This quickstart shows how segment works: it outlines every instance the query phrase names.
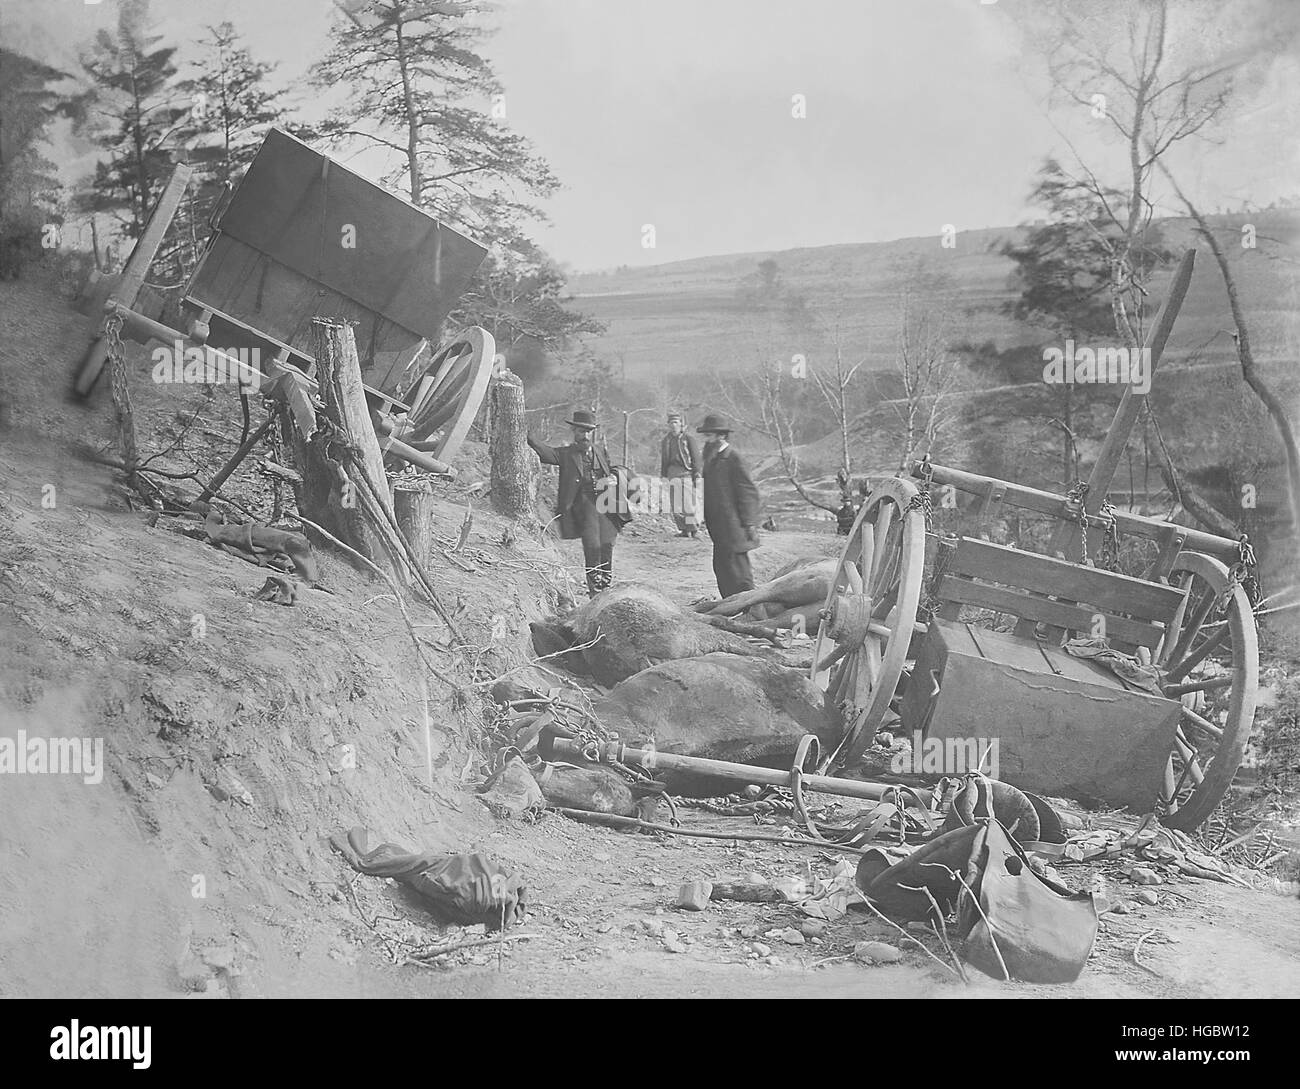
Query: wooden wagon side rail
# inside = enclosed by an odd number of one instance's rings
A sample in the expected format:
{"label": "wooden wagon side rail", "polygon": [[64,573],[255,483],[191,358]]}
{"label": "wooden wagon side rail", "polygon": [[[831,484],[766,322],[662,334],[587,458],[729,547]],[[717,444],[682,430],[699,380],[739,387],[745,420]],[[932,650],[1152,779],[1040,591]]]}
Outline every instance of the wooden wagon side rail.
{"label": "wooden wagon side rail", "polygon": [[[986,498],[996,496],[1006,503],[1072,523],[1078,520],[1076,510],[1063,495],[939,465],[928,465],[928,471],[932,482]],[[1208,554],[1231,564],[1237,560],[1238,541],[1176,524],[1123,511],[1114,511],[1114,518],[1119,532],[1152,540],[1176,550],[1188,550]],[[913,476],[923,477],[923,462],[917,461],[912,468]],[[1099,515],[1089,515],[1089,524],[1101,527],[1105,522]]]}

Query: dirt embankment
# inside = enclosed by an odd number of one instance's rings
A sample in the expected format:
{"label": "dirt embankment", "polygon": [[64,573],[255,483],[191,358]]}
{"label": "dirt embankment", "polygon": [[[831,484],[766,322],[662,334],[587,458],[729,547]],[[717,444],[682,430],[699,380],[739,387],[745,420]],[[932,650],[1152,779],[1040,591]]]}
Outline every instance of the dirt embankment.
{"label": "dirt embankment", "polygon": [[[671,909],[677,883],[697,877],[741,881],[749,874],[826,876],[833,859],[820,853],[740,841],[655,840],[546,818],[534,825],[496,822],[473,794],[482,681],[526,660],[528,621],[552,610],[556,588],[576,592],[578,555],[572,545],[555,549],[478,510],[465,556],[437,567],[434,579],[467,644],[458,648],[432,610],[413,606],[412,619],[445,682],[424,674],[388,588],[326,554],[322,584],[289,608],[252,599],[266,572],[126,509],[107,469],[68,452],[74,439],[112,449],[111,407],[102,388],[87,408],[65,404],[62,393],[92,328],[40,283],[0,284],[0,386],[11,426],[0,435],[0,735],[103,739],[103,776],[0,775],[0,993],[19,995],[652,995],[1044,993],[1045,987],[956,987],[950,973],[880,924],[856,917],[798,943],[775,937],[801,921],[789,905],[725,904],[691,915]],[[1107,925],[1090,971],[1064,994],[1300,993],[1300,932],[1289,900],[1243,889],[1186,885]],[[524,873],[533,909],[524,940],[502,950],[474,948],[436,967],[402,966],[401,938],[430,942],[446,937],[395,885],[356,876],[327,848],[326,837],[357,822],[413,847],[486,851]],[[238,440],[239,411],[227,394],[152,385],[147,352],[132,348],[132,388],[148,449],[172,451],[156,464],[211,473]],[[649,582],[683,604],[712,589],[708,542],[673,538],[666,522],[642,519],[619,541],[615,575]],[[761,578],[798,554],[834,552],[833,534],[769,534],[755,561]],[[901,964],[871,969],[844,962],[856,940],[887,939],[905,948]],[[457,536],[473,475],[437,500],[440,533]],[[242,502],[262,515],[269,509],[268,485],[251,473],[234,481]],[[1152,928],[1142,951],[1143,967],[1133,963],[1134,942]],[[719,817],[713,824],[740,833],[745,822]]]}
{"label": "dirt embankment", "polygon": [[[467,557],[436,572],[441,594],[469,648],[460,649],[431,608],[411,607],[427,652],[451,684],[424,675],[389,589],[329,555],[321,556],[323,590],[307,590],[291,608],[252,599],[268,572],[175,531],[179,523],[128,510],[108,470],[69,450],[74,441],[111,451],[112,411],[105,382],[85,408],[63,401],[71,366],[90,336],[91,324],[28,282],[0,286],[0,368],[11,425],[0,438],[0,716],[5,736],[103,739],[102,782],[60,774],[5,775],[0,782],[0,828],[10,862],[0,873],[0,988],[10,994],[165,994],[202,984],[205,974],[240,986],[219,964],[262,960],[272,950],[288,966],[276,989],[332,951],[320,923],[349,911],[333,899],[340,871],[324,837],[357,822],[429,848],[460,850],[484,846],[493,821],[460,783],[477,770],[469,755],[481,722],[480,680],[521,663],[528,646],[527,621],[553,610],[559,558],[549,546],[527,537],[504,544],[502,521],[477,510]],[[185,448],[214,448],[203,468],[227,454],[239,417],[232,395],[149,383],[149,354],[130,345],[132,389],[147,450],[165,449],[183,429]],[[465,513],[465,497],[451,492],[437,501],[441,531],[454,538]],[[251,475],[244,498],[265,500],[266,486]],[[185,462],[178,451],[162,467]]]}

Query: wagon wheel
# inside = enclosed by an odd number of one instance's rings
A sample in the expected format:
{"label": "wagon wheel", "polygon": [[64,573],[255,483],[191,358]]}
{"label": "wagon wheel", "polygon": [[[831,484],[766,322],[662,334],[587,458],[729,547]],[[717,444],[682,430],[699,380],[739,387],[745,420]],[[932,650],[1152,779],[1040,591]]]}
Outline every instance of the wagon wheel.
{"label": "wagon wheel", "polygon": [[1237,770],[1252,727],[1258,687],[1257,633],[1249,599],[1240,585],[1231,582],[1225,564],[1201,553],[1180,552],[1171,569],[1170,581],[1188,590],[1163,641],[1158,660],[1166,695],[1183,703],[1173,749],[1165,768],[1162,791],[1163,823],[1177,830],[1192,831],[1208,818],[1224,796]]}
{"label": "wagon wheel", "polygon": [[490,381],[495,355],[495,343],[491,333],[480,327],[472,327],[462,331],[457,337],[434,354],[421,378],[416,382],[402,440],[406,442],[423,442],[440,429],[444,432],[432,454],[437,460],[451,461],[459,450],[478,412]]}
{"label": "wagon wheel", "polygon": [[918,488],[902,478],[890,478],[880,483],[860,512],[841,555],[834,580],[827,597],[814,646],[810,678],[824,690],[826,711],[844,725],[842,740],[826,762],[832,770],[854,762],[871,743],[894,698],[907,657],[922,588],[925,540],[924,518],[918,504]]}

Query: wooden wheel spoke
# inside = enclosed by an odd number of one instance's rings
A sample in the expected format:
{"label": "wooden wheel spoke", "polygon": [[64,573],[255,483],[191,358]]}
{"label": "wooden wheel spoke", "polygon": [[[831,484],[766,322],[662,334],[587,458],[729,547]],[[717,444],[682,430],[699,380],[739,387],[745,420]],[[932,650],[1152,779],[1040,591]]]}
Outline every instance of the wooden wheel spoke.
{"label": "wooden wheel spoke", "polygon": [[864,566],[864,573],[869,571],[873,577],[880,565],[886,552],[886,548],[896,509],[892,502],[883,505],[877,520],[873,528],[874,555],[870,567]]}
{"label": "wooden wheel spoke", "polygon": [[1182,719],[1204,733],[1217,739],[1221,739],[1223,735],[1223,730],[1194,711],[1184,706],[1180,713]]}
{"label": "wooden wheel spoke", "polygon": [[1225,626],[1209,637],[1197,648],[1167,670],[1167,681],[1174,682],[1180,681],[1198,665],[1212,652],[1220,647],[1227,641],[1229,634],[1229,629]]}
{"label": "wooden wheel spoke", "polygon": [[869,687],[869,691],[875,688],[881,673],[882,657],[880,645],[876,637],[868,635],[860,652],[860,657],[866,673]]}
{"label": "wooden wheel spoke", "polygon": [[[1191,619],[1185,623],[1169,656],[1169,661],[1177,661],[1185,657],[1193,643],[1215,601],[1215,594],[1207,587],[1192,612]],[[1192,592],[1189,590],[1189,599]]]}
{"label": "wooden wheel spoke", "polygon": [[825,672],[842,659],[849,649],[847,644],[836,644],[833,649],[822,658],[819,662],[815,663],[814,670],[815,675],[819,675]]}

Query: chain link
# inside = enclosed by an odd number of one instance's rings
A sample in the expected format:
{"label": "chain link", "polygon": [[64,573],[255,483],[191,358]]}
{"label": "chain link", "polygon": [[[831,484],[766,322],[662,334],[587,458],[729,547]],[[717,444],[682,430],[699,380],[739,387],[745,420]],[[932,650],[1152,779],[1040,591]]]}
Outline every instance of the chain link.
{"label": "chain link", "polygon": [[920,510],[923,515],[926,532],[933,532],[933,501],[930,492],[933,479],[933,468],[928,454],[922,459],[919,478],[920,482],[917,492],[904,509],[904,515],[914,510]]}
{"label": "chain link", "polygon": [[1227,585],[1218,605],[1219,609],[1224,610],[1228,608],[1235,589],[1239,586],[1243,589],[1253,610],[1259,605],[1263,598],[1262,587],[1257,574],[1257,559],[1247,534],[1243,533],[1238,542],[1238,553],[1236,561],[1229,568]]}
{"label": "chain link", "polygon": [[1088,483],[1077,479],[1065,496],[1067,511],[1075,517],[1079,527],[1082,563],[1086,566],[1094,566],[1090,553],[1088,541],[1088,518],[1085,502],[1089,489]]}
{"label": "chain link", "polygon": [[1119,571],[1119,557],[1120,545],[1115,507],[1108,501],[1104,501],[1096,515],[1104,521],[1103,530],[1103,540],[1100,554],[1102,565],[1105,569],[1112,571]]}
{"label": "chain link", "polygon": [[135,426],[133,406],[127,381],[125,353],[121,335],[124,320],[119,313],[113,312],[105,319],[104,330],[109,368],[111,396],[116,410],[120,443],[129,483],[134,480],[139,462],[138,439]]}

